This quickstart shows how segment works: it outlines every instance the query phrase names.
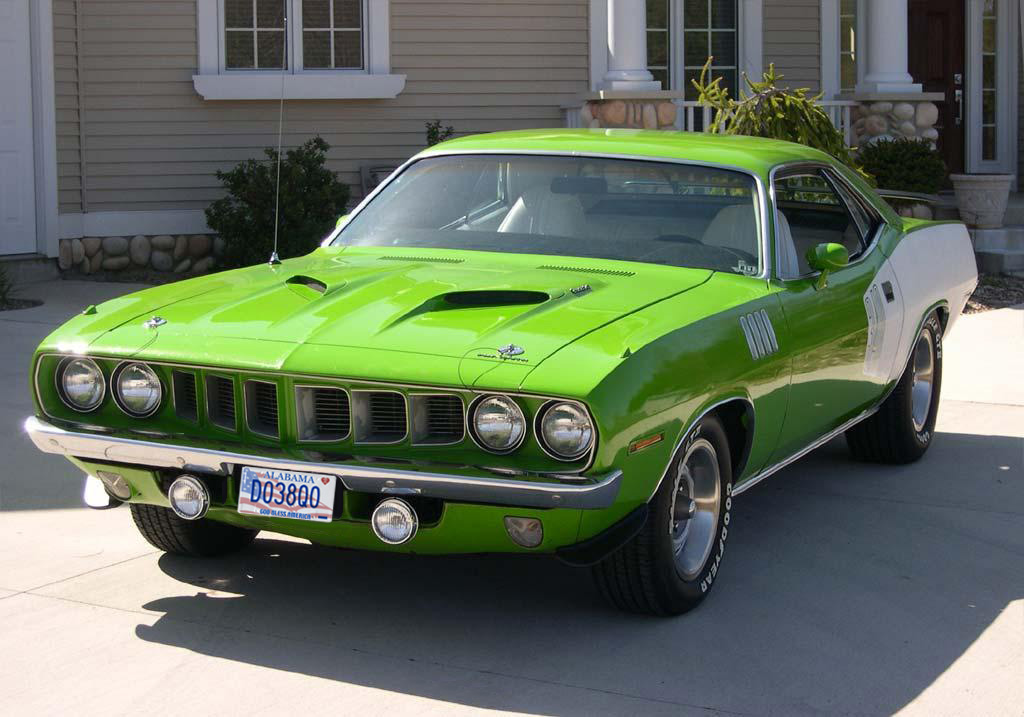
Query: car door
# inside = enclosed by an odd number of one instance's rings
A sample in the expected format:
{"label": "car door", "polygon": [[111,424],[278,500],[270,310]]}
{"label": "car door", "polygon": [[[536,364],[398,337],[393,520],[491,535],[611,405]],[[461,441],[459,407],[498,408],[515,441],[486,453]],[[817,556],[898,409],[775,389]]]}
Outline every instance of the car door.
{"label": "car door", "polygon": [[[792,372],[788,409],[774,459],[785,459],[877,401],[884,387],[883,379],[868,369],[876,324],[868,319],[876,277],[887,259],[872,243],[883,223],[870,207],[857,200],[856,193],[824,166],[799,166],[776,173],[773,182],[777,228],[777,262],[775,282],[787,326]],[[823,286],[819,274],[811,269],[805,255],[820,243],[838,243],[847,247],[851,262],[842,269],[829,273]]]}

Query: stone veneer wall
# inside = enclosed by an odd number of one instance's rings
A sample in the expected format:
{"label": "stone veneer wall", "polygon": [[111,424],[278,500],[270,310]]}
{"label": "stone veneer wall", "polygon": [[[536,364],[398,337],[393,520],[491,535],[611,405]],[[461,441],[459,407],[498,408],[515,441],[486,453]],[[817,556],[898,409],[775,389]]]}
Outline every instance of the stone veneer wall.
{"label": "stone veneer wall", "polygon": [[676,106],[672,101],[653,98],[593,100],[583,104],[580,114],[580,123],[581,127],[600,128],[674,129],[677,110]]}
{"label": "stone veneer wall", "polygon": [[128,270],[146,270],[182,274],[197,274],[209,272],[216,266],[218,257],[223,253],[223,239],[209,235],[166,235],[148,236],[138,235],[133,237],[87,237],[80,239],[62,239],[59,244],[58,267],[64,271],[77,271],[87,275],[102,272],[116,272]]}
{"label": "stone veneer wall", "polygon": [[937,106],[931,101],[910,101],[899,99],[895,101],[866,101],[854,109],[853,118],[854,122],[853,127],[857,145],[889,139],[904,138],[913,138],[925,140],[934,147],[939,134],[935,127],[940,115]]}

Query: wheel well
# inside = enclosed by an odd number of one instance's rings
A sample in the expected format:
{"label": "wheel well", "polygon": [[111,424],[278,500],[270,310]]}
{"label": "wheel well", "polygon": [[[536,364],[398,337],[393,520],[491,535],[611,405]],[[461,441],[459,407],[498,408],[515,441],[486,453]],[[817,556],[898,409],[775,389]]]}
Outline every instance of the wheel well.
{"label": "wheel well", "polygon": [[949,317],[949,309],[946,305],[941,305],[936,308],[936,310],[944,333],[946,328]]}
{"label": "wheel well", "polygon": [[730,455],[734,481],[741,475],[749,456],[754,430],[754,413],[752,405],[748,401],[741,399],[737,399],[723,404],[715,408],[713,413],[721,422],[728,438]]}

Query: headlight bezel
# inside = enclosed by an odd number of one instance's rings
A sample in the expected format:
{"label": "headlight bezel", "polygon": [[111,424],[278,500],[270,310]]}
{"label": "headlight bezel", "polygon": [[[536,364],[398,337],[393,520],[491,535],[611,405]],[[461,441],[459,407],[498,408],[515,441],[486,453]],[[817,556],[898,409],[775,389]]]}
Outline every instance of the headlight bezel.
{"label": "headlight bezel", "polygon": [[[165,392],[162,379],[157,371],[147,363],[139,361],[123,361],[115,367],[111,375],[111,394],[115,403],[122,412],[133,418],[147,418],[158,412],[163,405]],[[122,395],[121,378],[125,370],[135,366],[141,367],[155,378],[157,390],[157,396],[154,405],[147,411],[138,412],[130,408]]]}
{"label": "headlight bezel", "polygon": [[[102,406],[107,394],[107,380],[102,368],[95,360],[87,356],[71,355],[60,360],[54,373],[54,383],[57,394],[62,403],[68,408],[76,412],[85,414],[94,412]],[[80,362],[91,365],[95,370],[99,378],[100,391],[99,396],[95,403],[86,407],[77,404],[69,398],[65,385],[65,376],[69,367],[76,362]]]}
{"label": "headlight bezel", "polygon": [[[534,432],[538,444],[546,455],[558,461],[566,463],[574,463],[591,454],[597,444],[597,427],[593,416],[586,405],[579,401],[568,399],[551,399],[543,404],[537,412],[534,422]],[[544,423],[550,412],[555,408],[562,405],[570,406],[578,410],[588,420],[590,435],[586,445],[579,451],[573,454],[561,454],[550,445],[544,430]]]}
{"label": "headlight bezel", "polygon": [[[487,452],[496,455],[507,455],[513,453],[523,446],[529,432],[530,423],[522,406],[511,395],[496,393],[488,393],[477,397],[471,403],[467,412],[467,422],[471,438],[478,447]],[[477,414],[483,404],[491,400],[498,400],[507,402],[515,411],[522,427],[520,434],[514,443],[505,448],[496,448],[487,444],[479,435],[477,421]]]}

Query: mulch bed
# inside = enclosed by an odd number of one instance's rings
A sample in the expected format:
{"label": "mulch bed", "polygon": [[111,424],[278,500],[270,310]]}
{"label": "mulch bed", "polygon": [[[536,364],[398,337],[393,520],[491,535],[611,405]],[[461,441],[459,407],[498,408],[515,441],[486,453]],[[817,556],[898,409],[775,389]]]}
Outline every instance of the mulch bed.
{"label": "mulch bed", "polygon": [[977,288],[967,303],[964,312],[969,314],[1024,304],[1024,278],[1001,275],[980,274]]}

